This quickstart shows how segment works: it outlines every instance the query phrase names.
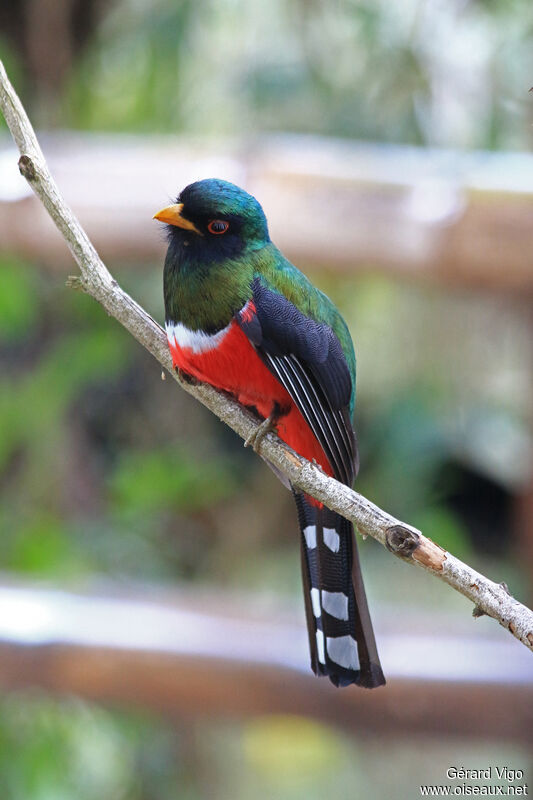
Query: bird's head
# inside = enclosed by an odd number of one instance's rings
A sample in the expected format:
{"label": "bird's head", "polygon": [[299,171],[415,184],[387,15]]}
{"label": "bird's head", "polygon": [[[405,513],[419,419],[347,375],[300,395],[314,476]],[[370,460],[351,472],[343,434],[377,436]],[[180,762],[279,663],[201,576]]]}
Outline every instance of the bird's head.
{"label": "bird's head", "polygon": [[182,190],[175,203],[156,213],[154,218],[167,224],[170,243],[189,248],[190,254],[207,262],[239,257],[247,251],[259,249],[270,241],[266,219],[263,210],[255,198],[237,186],[227,181],[216,179],[207,179],[190,184]]}

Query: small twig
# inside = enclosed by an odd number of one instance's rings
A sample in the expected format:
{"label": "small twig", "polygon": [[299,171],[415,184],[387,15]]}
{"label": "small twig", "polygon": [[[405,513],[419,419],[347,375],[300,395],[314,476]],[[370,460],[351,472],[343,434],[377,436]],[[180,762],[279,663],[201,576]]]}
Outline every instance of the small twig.
{"label": "small twig", "polygon": [[[68,244],[82,274],[78,281],[71,279],[69,284],[90,294],[140,342],[178,382],[184,390],[194,396],[245,440],[258,428],[258,420],[226,395],[205,384],[187,382],[173,370],[164,332],[146,311],[124,292],[108,271],[76,218],[63,199],[48,169],[36,137],[26,114],[0,62],[0,105],[20,153],[19,168],[43,203]],[[416,529],[399,521],[348,487],[327,476],[315,465],[305,460],[289,448],[270,432],[263,438],[259,447],[261,454],[275,465],[296,486],[353,522],[363,536],[371,535],[403,560],[425,569],[471,600],[479,611],[495,619],[527,647],[533,651],[533,612],[509,595],[500,585],[488,579],[438,546]]]}

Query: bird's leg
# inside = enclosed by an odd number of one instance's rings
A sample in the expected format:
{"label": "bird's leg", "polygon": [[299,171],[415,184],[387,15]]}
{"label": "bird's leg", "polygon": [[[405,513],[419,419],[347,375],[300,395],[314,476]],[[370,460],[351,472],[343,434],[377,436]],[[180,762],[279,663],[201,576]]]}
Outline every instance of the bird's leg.
{"label": "bird's leg", "polygon": [[264,436],[268,433],[276,430],[277,423],[283,414],[277,403],[276,402],[270,414],[246,439],[244,443],[244,447],[252,446],[255,452],[258,452],[259,446]]}
{"label": "bird's leg", "polygon": [[184,371],[180,367],[176,366],[174,367],[179,379],[186,383],[190,385],[197,385],[199,382],[194,376]]}

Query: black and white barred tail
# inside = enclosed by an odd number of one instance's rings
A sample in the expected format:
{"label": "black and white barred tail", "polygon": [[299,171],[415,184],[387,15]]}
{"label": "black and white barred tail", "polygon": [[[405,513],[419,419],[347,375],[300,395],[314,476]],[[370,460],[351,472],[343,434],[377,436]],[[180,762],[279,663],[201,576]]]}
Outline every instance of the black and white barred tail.
{"label": "black and white barred tail", "polygon": [[293,490],[298,510],[301,538],[302,570],[312,667],[316,675],[327,675],[335,686],[345,686],[353,683],[363,687],[372,688],[385,684],[377,650],[360,569],[358,553],[352,524],[339,515],[325,508],[320,508],[310,503],[302,493]]}

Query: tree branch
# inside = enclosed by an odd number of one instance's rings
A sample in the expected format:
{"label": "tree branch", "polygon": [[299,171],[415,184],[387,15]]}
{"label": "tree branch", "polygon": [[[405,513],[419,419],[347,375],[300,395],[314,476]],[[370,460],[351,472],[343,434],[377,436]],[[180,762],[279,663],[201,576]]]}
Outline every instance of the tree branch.
{"label": "tree branch", "polygon": [[[204,383],[190,384],[180,379],[173,368],[163,330],[117,283],[104,265],[80,224],[62,197],[48,169],[37,139],[23,107],[8,79],[4,67],[0,61],[0,106],[20,152],[19,169],[46,208],[68,245],[80,269],[81,277],[71,279],[69,283],[91,295],[143,345],[177,381],[183,389],[195,397],[245,440],[258,425],[257,419],[233,400]],[[321,501],[328,507],[352,521],[362,535],[371,535],[398,557],[430,572],[470,599],[475,605],[475,615],[485,614],[495,619],[527,647],[533,651],[533,612],[513,598],[503,586],[491,581],[443,549],[412,527],[396,519],[350,488],[325,475],[320,468],[302,458],[271,433],[261,441],[260,453],[286,475],[295,486]]]}

